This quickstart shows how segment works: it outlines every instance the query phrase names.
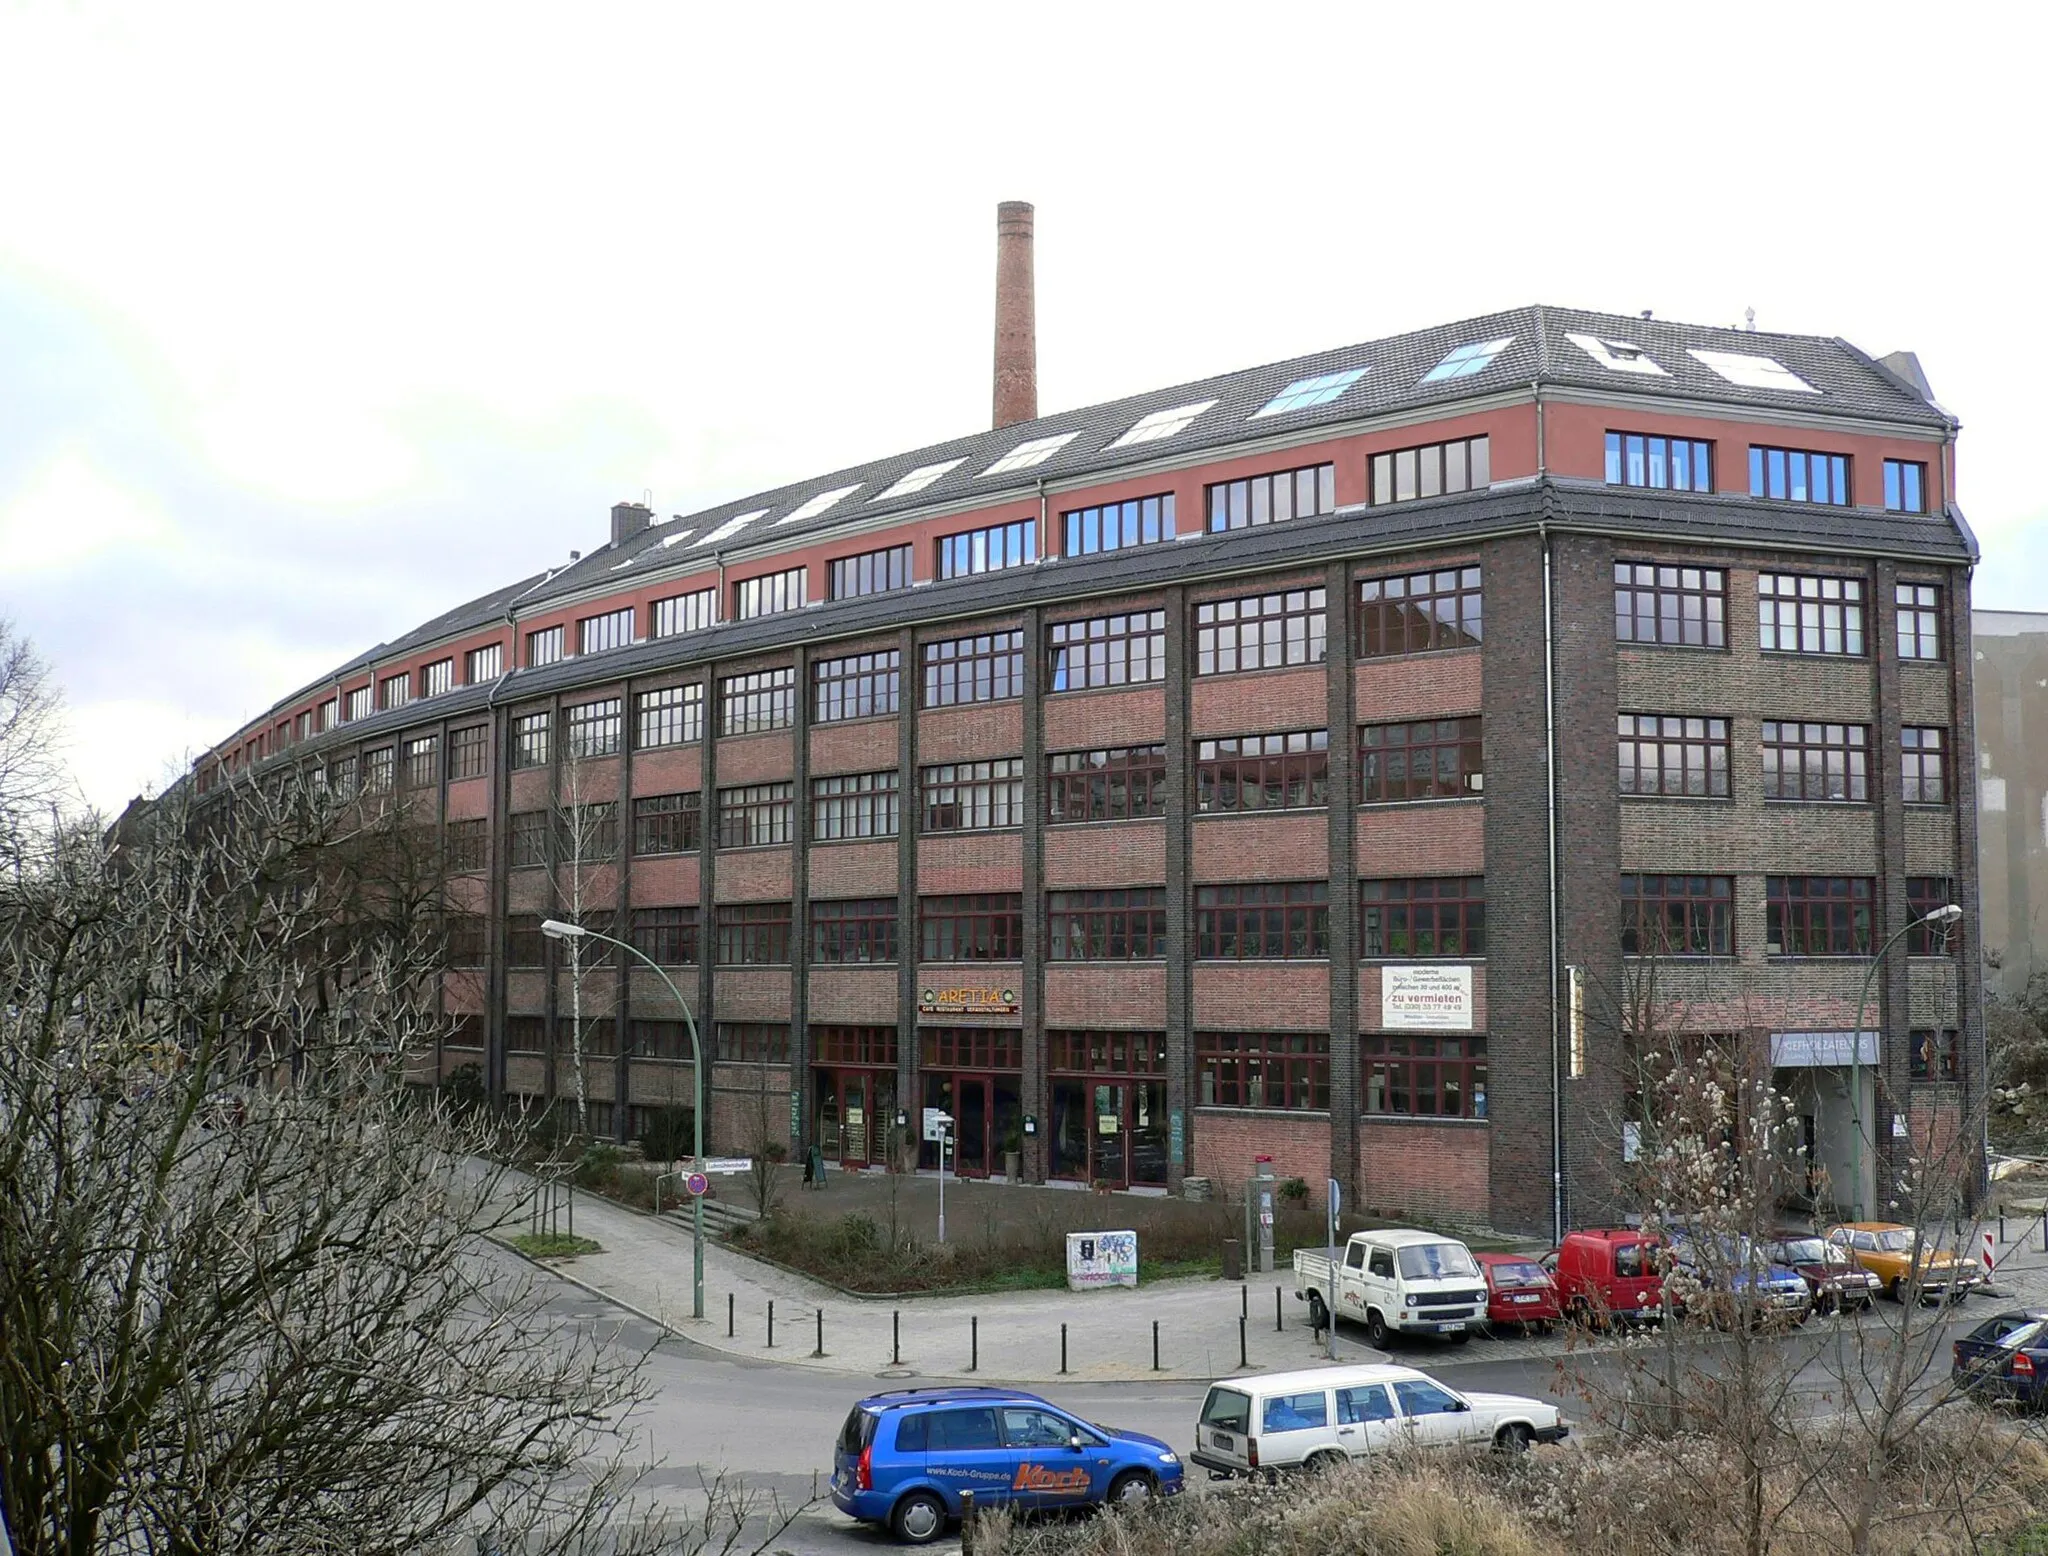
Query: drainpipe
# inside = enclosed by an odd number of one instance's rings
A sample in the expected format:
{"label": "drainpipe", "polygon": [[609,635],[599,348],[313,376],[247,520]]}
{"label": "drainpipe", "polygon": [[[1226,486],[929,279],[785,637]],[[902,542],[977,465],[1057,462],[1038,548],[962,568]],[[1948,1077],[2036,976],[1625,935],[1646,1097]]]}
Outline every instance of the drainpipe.
{"label": "drainpipe", "polygon": [[[1553,1170],[1553,1242],[1561,1242],[1564,1232],[1565,1157],[1562,1135],[1562,1077],[1559,969],[1561,961],[1558,758],[1556,729],[1555,626],[1552,543],[1546,519],[1538,521],[1542,553],[1547,852],[1551,1111]],[[1537,473],[1540,479],[1547,474],[1546,417],[1539,379],[1531,383],[1536,425]]]}
{"label": "drainpipe", "polygon": [[1036,479],[1038,498],[1038,518],[1037,522],[1038,552],[1041,560],[1053,555],[1048,527],[1048,503],[1045,478],[1041,476]]}

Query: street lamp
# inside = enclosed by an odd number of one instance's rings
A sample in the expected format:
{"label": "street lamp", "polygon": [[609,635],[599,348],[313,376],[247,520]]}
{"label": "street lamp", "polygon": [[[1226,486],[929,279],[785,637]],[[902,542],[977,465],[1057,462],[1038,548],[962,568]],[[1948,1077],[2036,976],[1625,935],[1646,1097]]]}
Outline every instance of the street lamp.
{"label": "street lamp", "polygon": [[1948,904],[1935,909],[1922,918],[1911,921],[1890,937],[1872,959],[1864,980],[1857,1007],[1857,1026],[1853,1037],[1851,1061],[1851,1097],[1854,1132],[1852,1144],[1853,1221],[1864,1220],[1862,1165],[1863,1127],[1861,1116],[1861,1041],[1864,1031],[1863,1019],[1876,973],[1889,950],[1914,929],[1931,925],[1947,926],[1963,918],[1963,910],[1958,904]]}
{"label": "street lamp", "polygon": [[[694,1152],[699,1172],[703,1170],[704,1151],[703,1140],[704,1070],[699,1032],[690,1006],[660,965],[626,941],[569,922],[551,919],[542,922],[540,931],[549,939],[564,940],[591,938],[621,948],[651,968],[674,997],[686,1020],[693,1051],[693,1114]],[[693,1193],[693,1318],[704,1319],[704,1240],[703,1195]]]}

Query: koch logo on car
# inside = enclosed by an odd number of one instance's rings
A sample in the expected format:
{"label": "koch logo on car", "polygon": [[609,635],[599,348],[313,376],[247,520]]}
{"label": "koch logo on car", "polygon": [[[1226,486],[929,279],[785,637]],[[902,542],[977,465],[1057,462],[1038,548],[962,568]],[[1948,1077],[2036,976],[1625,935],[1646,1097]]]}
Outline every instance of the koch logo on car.
{"label": "koch logo on car", "polygon": [[1012,1484],[1012,1490],[1038,1493],[1083,1496],[1089,1491],[1091,1482],[1090,1471],[1085,1467],[1056,1471],[1037,1463],[1027,1462],[1019,1466]]}

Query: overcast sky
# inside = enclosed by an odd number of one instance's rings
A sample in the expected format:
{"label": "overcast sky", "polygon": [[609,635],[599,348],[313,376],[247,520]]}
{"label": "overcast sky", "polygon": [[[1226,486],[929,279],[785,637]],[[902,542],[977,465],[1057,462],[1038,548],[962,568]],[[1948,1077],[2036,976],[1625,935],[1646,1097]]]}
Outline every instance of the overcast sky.
{"label": "overcast sky", "polygon": [[81,789],[110,809],[307,680],[465,599],[605,540],[610,503],[648,493],[665,516],[988,425],[995,203],[1036,203],[1041,408],[1050,411],[1531,301],[1733,325],[1844,336],[1872,353],[1916,349],[1940,400],[1963,420],[1958,495],[1985,548],[1977,604],[2048,611],[2048,486],[2032,465],[2048,423],[2039,210],[2043,6],[1457,6],[850,6],[283,4],[0,5],[0,605],[50,658],[66,691]]}

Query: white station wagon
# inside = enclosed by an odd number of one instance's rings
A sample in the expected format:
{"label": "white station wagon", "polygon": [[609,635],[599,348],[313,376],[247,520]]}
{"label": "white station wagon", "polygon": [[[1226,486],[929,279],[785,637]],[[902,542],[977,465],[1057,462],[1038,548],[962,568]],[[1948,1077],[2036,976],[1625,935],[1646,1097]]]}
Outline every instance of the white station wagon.
{"label": "white station wagon", "polygon": [[1518,1452],[1534,1442],[1560,1442],[1569,1431],[1556,1407],[1530,1397],[1456,1391],[1417,1370],[1388,1363],[1251,1376],[1211,1386],[1198,1423],[1193,1461],[1219,1476],[1295,1468],[1318,1468],[1392,1446],[1490,1446]]}

